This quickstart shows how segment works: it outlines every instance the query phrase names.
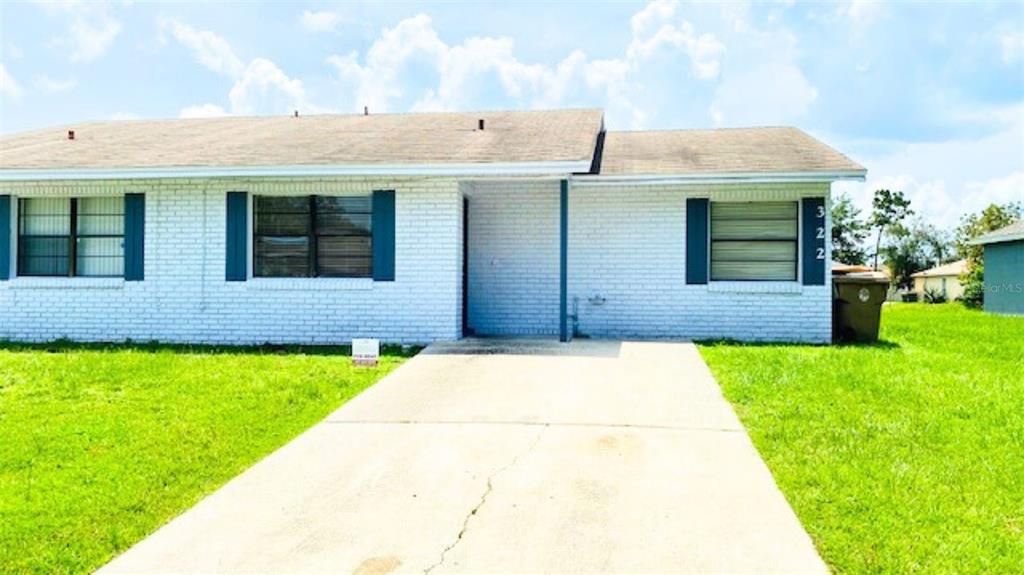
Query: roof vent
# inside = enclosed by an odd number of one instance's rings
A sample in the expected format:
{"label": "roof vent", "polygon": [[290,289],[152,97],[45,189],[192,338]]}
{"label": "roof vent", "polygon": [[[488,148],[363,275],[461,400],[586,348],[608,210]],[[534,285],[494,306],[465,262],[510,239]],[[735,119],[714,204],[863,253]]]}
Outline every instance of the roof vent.
{"label": "roof vent", "polygon": [[483,130],[485,129],[485,121],[483,118],[479,118],[481,119],[478,119],[478,129],[482,131]]}
{"label": "roof vent", "polygon": [[364,106],[364,116],[368,116],[369,114],[368,106]]}
{"label": "roof vent", "polygon": [[67,139],[70,140],[74,140],[75,138],[75,131],[73,130],[68,130],[67,135]]}
{"label": "roof vent", "polygon": [[299,116],[299,111],[297,110],[294,111],[294,116],[292,117],[298,118]]}

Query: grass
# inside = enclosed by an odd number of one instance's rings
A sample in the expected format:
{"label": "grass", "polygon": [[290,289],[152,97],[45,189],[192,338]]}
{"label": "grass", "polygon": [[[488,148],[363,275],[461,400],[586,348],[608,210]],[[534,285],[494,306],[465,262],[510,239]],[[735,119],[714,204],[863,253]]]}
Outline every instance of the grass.
{"label": "grass", "polygon": [[354,368],[345,348],[237,348],[60,344],[50,345],[0,344],[0,573],[89,573],[344,403],[401,363],[411,353],[394,350],[382,355],[379,368]]}
{"label": "grass", "polygon": [[1002,317],[967,310],[959,305],[894,304],[884,307],[879,345],[831,346],[704,344],[700,349],[782,489],[828,564],[837,573],[1020,573],[1024,567],[1024,318]]}

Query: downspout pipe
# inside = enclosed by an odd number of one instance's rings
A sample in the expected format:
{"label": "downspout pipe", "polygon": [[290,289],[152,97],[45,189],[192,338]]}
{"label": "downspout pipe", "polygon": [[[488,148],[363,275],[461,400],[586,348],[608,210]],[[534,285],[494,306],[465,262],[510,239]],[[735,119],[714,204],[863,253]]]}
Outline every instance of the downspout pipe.
{"label": "downspout pipe", "polygon": [[569,325],[567,278],[568,268],[568,205],[569,179],[561,179],[560,184],[560,315],[559,338],[560,342],[568,342],[571,337]]}

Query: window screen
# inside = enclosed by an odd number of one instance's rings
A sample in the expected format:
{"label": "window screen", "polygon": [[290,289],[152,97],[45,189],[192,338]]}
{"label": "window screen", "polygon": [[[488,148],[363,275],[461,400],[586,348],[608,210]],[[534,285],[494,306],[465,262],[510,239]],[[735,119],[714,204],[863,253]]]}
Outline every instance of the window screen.
{"label": "window screen", "polygon": [[255,197],[254,220],[254,275],[258,277],[370,277],[372,272],[372,198],[369,194],[356,196]]}
{"label": "window screen", "polygon": [[796,281],[797,276],[798,218],[798,206],[796,202],[715,203],[711,203],[711,279],[717,281],[740,280]]}
{"label": "window screen", "polygon": [[92,198],[23,198],[19,201],[18,274],[23,276],[123,277],[124,253],[124,197],[97,197]]}
{"label": "window screen", "polygon": [[124,265],[124,199],[120,197],[97,197],[77,199],[76,254],[76,275],[86,277],[123,277]]}

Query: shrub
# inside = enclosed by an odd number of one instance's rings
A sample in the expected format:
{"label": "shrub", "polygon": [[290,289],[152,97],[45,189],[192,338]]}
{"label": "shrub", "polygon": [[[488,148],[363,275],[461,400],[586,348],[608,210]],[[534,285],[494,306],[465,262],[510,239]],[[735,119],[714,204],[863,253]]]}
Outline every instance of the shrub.
{"label": "shrub", "polygon": [[961,276],[960,280],[963,286],[963,294],[960,299],[966,307],[978,309],[983,307],[984,295],[984,265],[980,262],[974,262],[969,260],[969,271]]}
{"label": "shrub", "polygon": [[947,301],[946,295],[939,291],[933,288],[929,288],[925,290],[923,300],[925,303],[932,304],[937,304],[946,303]]}

